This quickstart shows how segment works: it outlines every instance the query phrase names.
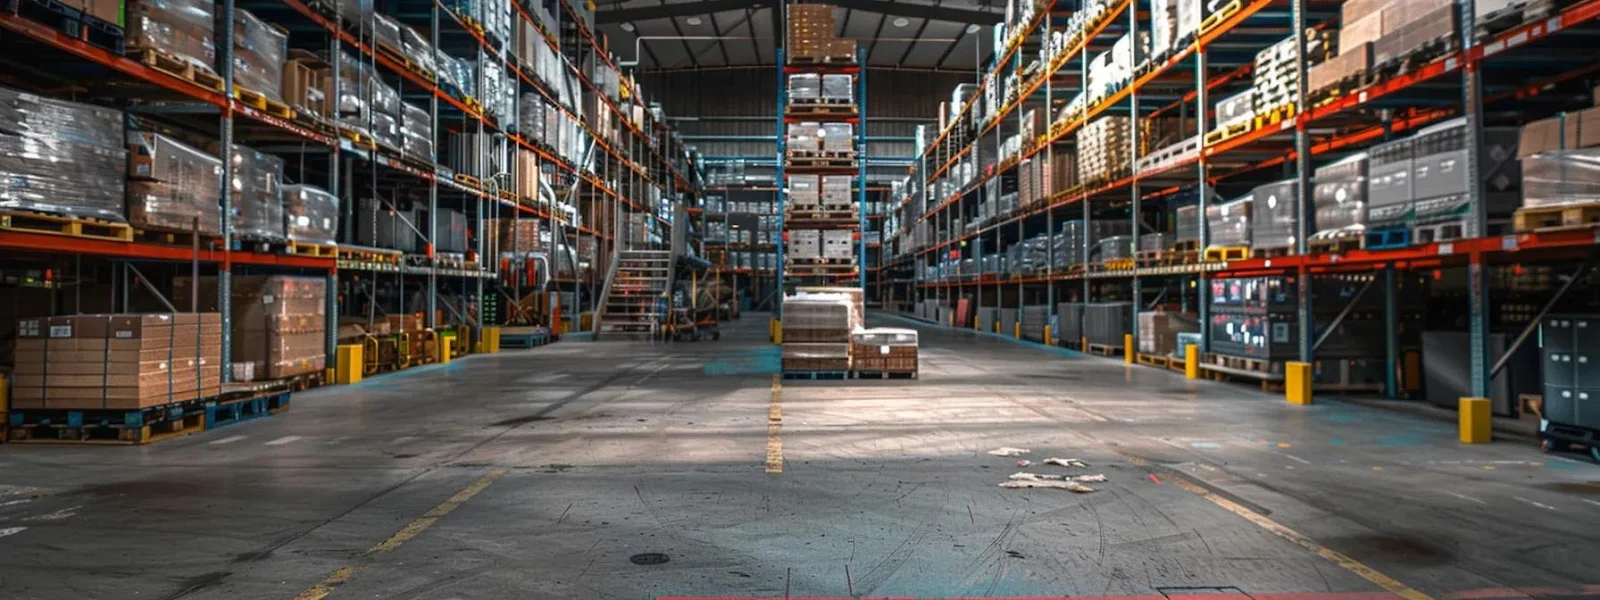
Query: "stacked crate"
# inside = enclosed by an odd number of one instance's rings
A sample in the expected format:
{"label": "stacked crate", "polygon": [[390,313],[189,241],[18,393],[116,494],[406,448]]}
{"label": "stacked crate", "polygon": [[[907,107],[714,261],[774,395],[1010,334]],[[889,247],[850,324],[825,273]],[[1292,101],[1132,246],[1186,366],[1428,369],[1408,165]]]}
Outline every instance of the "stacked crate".
{"label": "stacked crate", "polygon": [[1248,247],[1252,240],[1251,228],[1253,196],[1246,196],[1226,203],[1207,205],[1206,216],[1209,234],[1209,247]]}
{"label": "stacked crate", "polygon": [[1300,216],[1300,200],[1298,180],[1288,179],[1259,186],[1252,191],[1252,214],[1250,228],[1250,247],[1254,253],[1268,255],[1291,252],[1297,248],[1298,236],[1297,224]]}
{"label": "stacked crate", "polygon": [[1198,318],[1194,313],[1165,311],[1146,311],[1138,313],[1138,353],[1166,356],[1179,355],[1183,350],[1177,343],[1178,334],[1199,332]]}
{"label": "stacked crate", "polygon": [[18,322],[10,406],[20,409],[137,409],[211,397],[219,394],[220,376],[221,319],[218,313],[181,313],[173,314],[105,314],[23,319]]}
{"label": "stacked crate", "polygon": [[790,63],[808,60],[812,62],[825,62],[833,60],[853,61],[856,53],[855,40],[838,38],[833,35],[834,28],[833,6],[821,4],[790,4],[788,8],[788,40],[786,51]]}
{"label": "stacked crate", "polygon": [[[325,366],[327,285],[323,277],[268,276],[236,276],[231,279],[231,355],[236,380],[279,379],[321,372]],[[203,276],[199,282],[199,297],[204,308],[214,308],[217,301],[217,278]],[[189,297],[192,280],[187,277],[176,278],[177,297]],[[413,342],[420,343],[420,336]]]}
{"label": "stacked crate", "polygon": [[[1252,95],[1256,114],[1264,116],[1287,109],[1291,116],[1296,108],[1300,68],[1299,59],[1295,51],[1294,37],[1289,37],[1257,53],[1253,74]],[[1307,67],[1321,63],[1332,54],[1333,36],[1321,29],[1307,29],[1305,36],[1305,59]]]}
{"label": "stacked crate", "polygon": [[1365,231],[1367,194],[1368,156],[1364,153],[1359,153],[1336,162],[1316,169],[1312,183],[1314,219],[1316,230],[1312,240],[1334,240],[1360,235]]}
{"label": "stacked crate", "polygon": [[1077,132],[1078,150],[1078,174],[1083,184],[1095,184],[1110,180],[1131,169],[1130,144],[1130,119],[1120,116],[1103,116],[1086,124]]}
{"label": "stacked crate", "polygon": [[220,232],[221,214],[217,198],[220,192],[222,163],[218,158],[164,135],[155,133],[129,131],[127,135],[128,146],[127,203],[129,223],[139,227],[216,234]]}
{"label": "stacked crate", "polygon": [[915,330],[907,329],[875,328],[859,330],[851,334],[851,350],[852,370],[859,372],[877,372],[889,374],[916,374],[919,365],[918,346],[918,334]]}
{"label": "stacked crate", "polygon": [[848,295],[828,293],[824,294],[798,293],[784,298],[783,306],[781,362],[782,369],[787,372],[844,372],[850,369],[850,337],[859,322],[860,313]]}

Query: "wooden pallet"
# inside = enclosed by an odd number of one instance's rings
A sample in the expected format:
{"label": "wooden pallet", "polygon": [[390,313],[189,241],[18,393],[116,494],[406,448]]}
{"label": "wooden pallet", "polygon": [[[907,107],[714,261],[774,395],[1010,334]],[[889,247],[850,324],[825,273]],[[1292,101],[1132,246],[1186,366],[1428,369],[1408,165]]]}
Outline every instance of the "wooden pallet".
{"label": "wooden pallet", "polygon": [[1313,254],[1333,254],[1342,253],[1362,248],[1363,239],[1361,235],[1351,235],[1335,236],[1318,238],[1314,237],[1307,242],[1308,248]]}
{"label": "wooden pallet", "polygon": [[12,409],[8,416],[8,441],[27,443],[137,445],[203,432],[207,427],[203,401],[193,400],[134,409]]}
{"label": "wooden pallet", "polygon": [[781,377],[786,380],[845,380],[849,378],[849,371],[845,370],[784,370]]}
{"label": "wooden pallet", "polygon": [[1412,240],[1414,244],[1425,244],[1439,242],[1446,242],[1466,238],[1469,234],[1471,221],[1470,217],[1445,221],[1417,224],[1412,227]]}
{"label": "wooden pallet", "polygon": [[1198,251],[1198,240],[1185,240],[1174,242],[1171,247],[1171,251],[1175,253],[1194,253]]}
{"label": "wooden pallet", "polygon": [[1296,114],[1296,107],[1292,104],[1285,104],[1268,110],[1264,112],[1258,112],[1253,121],[1253,129],[1260,129],[1278,124],[1281,122],[1291,118]]}
{"label": "wooden pallet", "polygon": [[856,161],[854,156],[799,156],[792,153],[787,157],[787,168],[792,169],[852,169],[856,167]]}
{"label": "wooden pallet", "polygon": [[1251,131],[1253,126],[1253,121],[1242,121],[1226,126],[1220,127],[1209,132],[1205,135],[1205,145],[1209,147],[1217,145],[1235,137],[1242,135]]}
{"label": "wooden pallet", "polygon": [[1121,356],[1125,353],[1123,347],[1119,346],[1092,344],[1088,344],[1088,353],[1104,356]]}
{"label": "wooden pallet", "polygon": [[198,245],[203,248],[208,248],[220,245],[221,239],[219,234],[207,232],[199,232],[170,228],[139,226],[133,230],[133,239],[162,244],[182,246],[194,246],[198,240]]}
{"label": "wooden pallet", "polygon": [[1117,259],[1109,259],[1102,261],[1102,268],[1105,270],[1131,270],[1136,267],[1136,263],[1135,259],[1129,258],[1121,258]]}
{"label": "wooden pallet", "polygon": [[1249,257],[1250,253],[1249,247],[1243,246],[1212,246],[1205,249],[1203,255],[1204,262],[1224,262],[1245,260]]}
{"label": "wooden pallet", "polygon": [[464,186],[475,189],[481,189],[482,185],[480,180],[478,178],[464,174],[458,173],[453,176],[453,180],[457,183]]}
{"label": "wooden pallet", "polygon": [[404,69],[430,82],[436,82],[436,74],[423,68],[421,64],[417,63],[402,51],[394,48],[380,40],[376,44],[378,53],[394,61]]}
{"label": "wooden pallet", "polygon": [[1295,250],[1291,247],[1274,247],[1272,248],[1252,248],[1250,254],[1252,258],[1277,258],[1292,255]]}
{"label": "wooden pallet", "polygon": [[802,118],[811,116],[826,117],[851,116],[858,114],[858,107],[852,103],[822,103],[808,102],[806,103],[791,103],[786,110],[786,116],[797,118]]}
{"label": "wooden pallet", "polygon": [[133,229],[130,225],[94,218],[64,215],[26,210],[0,210],[0,229],[74,237],[113,240],[126,242],[133,240]]}
{"label": "wooden pallet", "polygon": [[1526,232],[1546,230],[1573,229],[1590,227],[1600,224],[1600,201],[1595,203],[1569,204],[1521,208],[1514,213],[1513,225],[1515,232]]}
{"label": "wooden pallet", "polygon": [[337,127],[337,135],[350,141],[353,146],[367,150],[376,150],[377,146],[377,142],[370,134],[347,127],[341,125]]}
{"label": "wooden pallet", "polygon": [[855,262],[855,258],[827,258],[815,257],[799,258],[791,256],[786,256],[786,260],[791,266],[802,265],[839,265],[854,266]]}
{"label": "wooden pallet", "polygon": [[255,109],[280,118],[292,121],[295,117],[295,111],[285,104],[270,98],[259,92],[235,85],[233,91],[233,97],[242,103]]}
{"label": "wooden pallet", "polygon": [[832,265],[787,265],[785,271],[788,276],[811,277],[846,276],[853,276],[859,273],[859,269],[855,264]]}
{"label": "wooden pallet", "polygon": [[1135,353],[1135,362],[1138,364],[1163,368],[1169,368],[1171,357],[1163,355],[1156,355],[1140,353]]}
{"label": "wooden pallet", "polygon": [[1242,4],[1241,0],[1232,0],[1203,19],[1198,32],[1204,34],[1218,27],[1221,23],[1239,12],[1242,8]]}
{"label": "wooden pallet", "polygon": [[207,70],[196,66],[187,61],[158,49],[148,48],[128,48],[126,56],[147,67],[190,82],[198,86],[217,92],[223,92],[223,79]]}
{"label": "wooden pallet", "polygon": [[787,62],[791,65],[850,65],[856,63],[856,57],[849,55],[828,56],[826,55],[797,55],[787,56]]}

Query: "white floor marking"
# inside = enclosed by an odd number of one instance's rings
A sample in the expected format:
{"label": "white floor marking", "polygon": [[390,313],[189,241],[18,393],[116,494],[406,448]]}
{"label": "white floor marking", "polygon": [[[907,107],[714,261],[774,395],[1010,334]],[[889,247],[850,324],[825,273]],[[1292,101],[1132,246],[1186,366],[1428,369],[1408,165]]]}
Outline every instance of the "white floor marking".
{"label": "white floor marking", "polygon": [[27,529],[26,527],[14,527],[8,528],[0,529],[0,538],[12,535],[18,533]]}
{"label": "white floor marking", "polygon": [[278,446],[287,444],[302,439],[300,436],[289,435],[291,436],[285,436],[268,442],[263,445],[269,446]]}
{"label": "white floor marking", "polygon": [[343,442],[351,438],[349,436],[341,436],[330,439],[325,444],[331,445],[335,445]]}
{"label": "white floor marking", "polygon": [[244,439],[248,436],[242,435],[236,435],[208,442],[208,445],[221,445],[239,441]]}
{"label": "white floor marking", "polygon": [[52,521],[63,520],[76,515],[75,511],[82,506],[78,505],[66,508],[50,513],[23,518],[22,520],[27,522],[40,521]]}
{"label": "white floor marking", "polygon": [[1581,499],[1583,502],[1597,506],[1600,506],[1600,501],[1598,501],[1590,499]]}
{"label": "white floor marking", "polygon": [[1543,509],[1555,511],[1555,507],[1537,502],[1529,499],[1518,496],[1512,497],[1515,499]]}
{"label": "white floor marking", "polygon": [[391,443],[391,445],[397,445],[409,443],[418,440],[422,438],[415,436],[402,436],[404,437],[395,438]]}
{"label": "white floor marking", "polygon": [[1284,456],[1290,459],[1303,464],[1311,464],[1311,461],[1301,458],[1291,454],[1279,452]]}
{"label": "white floor marking", "polygon": [[14,500],[0,503],[0,507],[10,506],[14,505],[23,504],[31,501],[31,499],[21,499],[19,500]]}
{"label": "white floor marking", "polygon": [[1459,493],[1453,492],[1446,492],[1447,494],[1460,499],[1472,502],[1478,504],[1482,505],[1486,505],[1487,503],[1479,499],[1464,495]]}

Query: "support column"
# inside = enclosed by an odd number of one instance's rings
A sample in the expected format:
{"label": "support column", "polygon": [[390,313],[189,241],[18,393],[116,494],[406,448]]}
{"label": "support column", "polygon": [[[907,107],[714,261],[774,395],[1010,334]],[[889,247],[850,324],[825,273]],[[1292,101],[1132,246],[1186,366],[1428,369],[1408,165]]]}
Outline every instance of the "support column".
{"label": "support column", "polygon": [[232,235],[233,195],[231,182],[234,175],[232,165],[233,127],[231,91],[234,85],[233,55],[234,19],[234,0],[221,0],[218,6],[218,22],[226,24],[216,36],[216,69],[223,79],[223,90],[230,95],[229,107],[221,111],[219,141],[221,161],[220,196],[221,231],[223,259],[218,268],[218,303],[221,325],[221,349],[219,365],[221,382],[231,382],[231,305]]}
{"label": "support column", "polygon": [[[1307,244],[1312,231],[1309,217],[1314,214],[1311,183],[1310,137],[1304,120],[1297,118],[1308,108],[1305,46],[1306,42],[1306,0],[1293,0],[1291,4],[1291,27],[1294,34],[1297,70],[1295,104],[1297,114],[1295,132],[1297,217],[1296,221],[1295,250],[1297,255],[1305,255],[1308,251]],[[1298,325],[1299,358],[1302,363],[1313,363],[1315,329],[1311,275],[1302,265],[1297,271]]]}

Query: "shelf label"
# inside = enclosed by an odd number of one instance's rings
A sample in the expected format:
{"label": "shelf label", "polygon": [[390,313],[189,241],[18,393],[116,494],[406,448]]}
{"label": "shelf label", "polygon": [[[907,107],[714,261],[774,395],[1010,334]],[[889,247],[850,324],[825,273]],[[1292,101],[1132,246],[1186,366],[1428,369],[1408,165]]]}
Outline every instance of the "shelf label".
{"label": "shelf label", "polygon": [[1453,71],[1459,67],[1458,58],[1453,56],[1450,58],[1446,59],[1444,67],[1446,71]]}
{"label": "shelf label", "polygon": [[1357,103],[1363,103],[1367,102],[1368,98],[1368,92],[1364,90],[1358,94],[1358,98]]}
{"label": "shelf label", "polygon": [[1453,243],[1439,243],[1437,250],[1437,254],[1442,255],[1448,255],[1453,253]]}
{"label": "shelf label", "polygon": [[[1514,251],[1518,249],[1517,235],[1506,235],[1502,237],[1501,249],[1507,251]],[[1597,235],[1600,235],[1600,230],[1597,230]]]}
{"label": "shelf label", "polygon": [[1489,56],[1497,53],[1505,49],[1505,42],[1501,41],[1496,41],[1486,45],[1483,54],[1485,56]]}

